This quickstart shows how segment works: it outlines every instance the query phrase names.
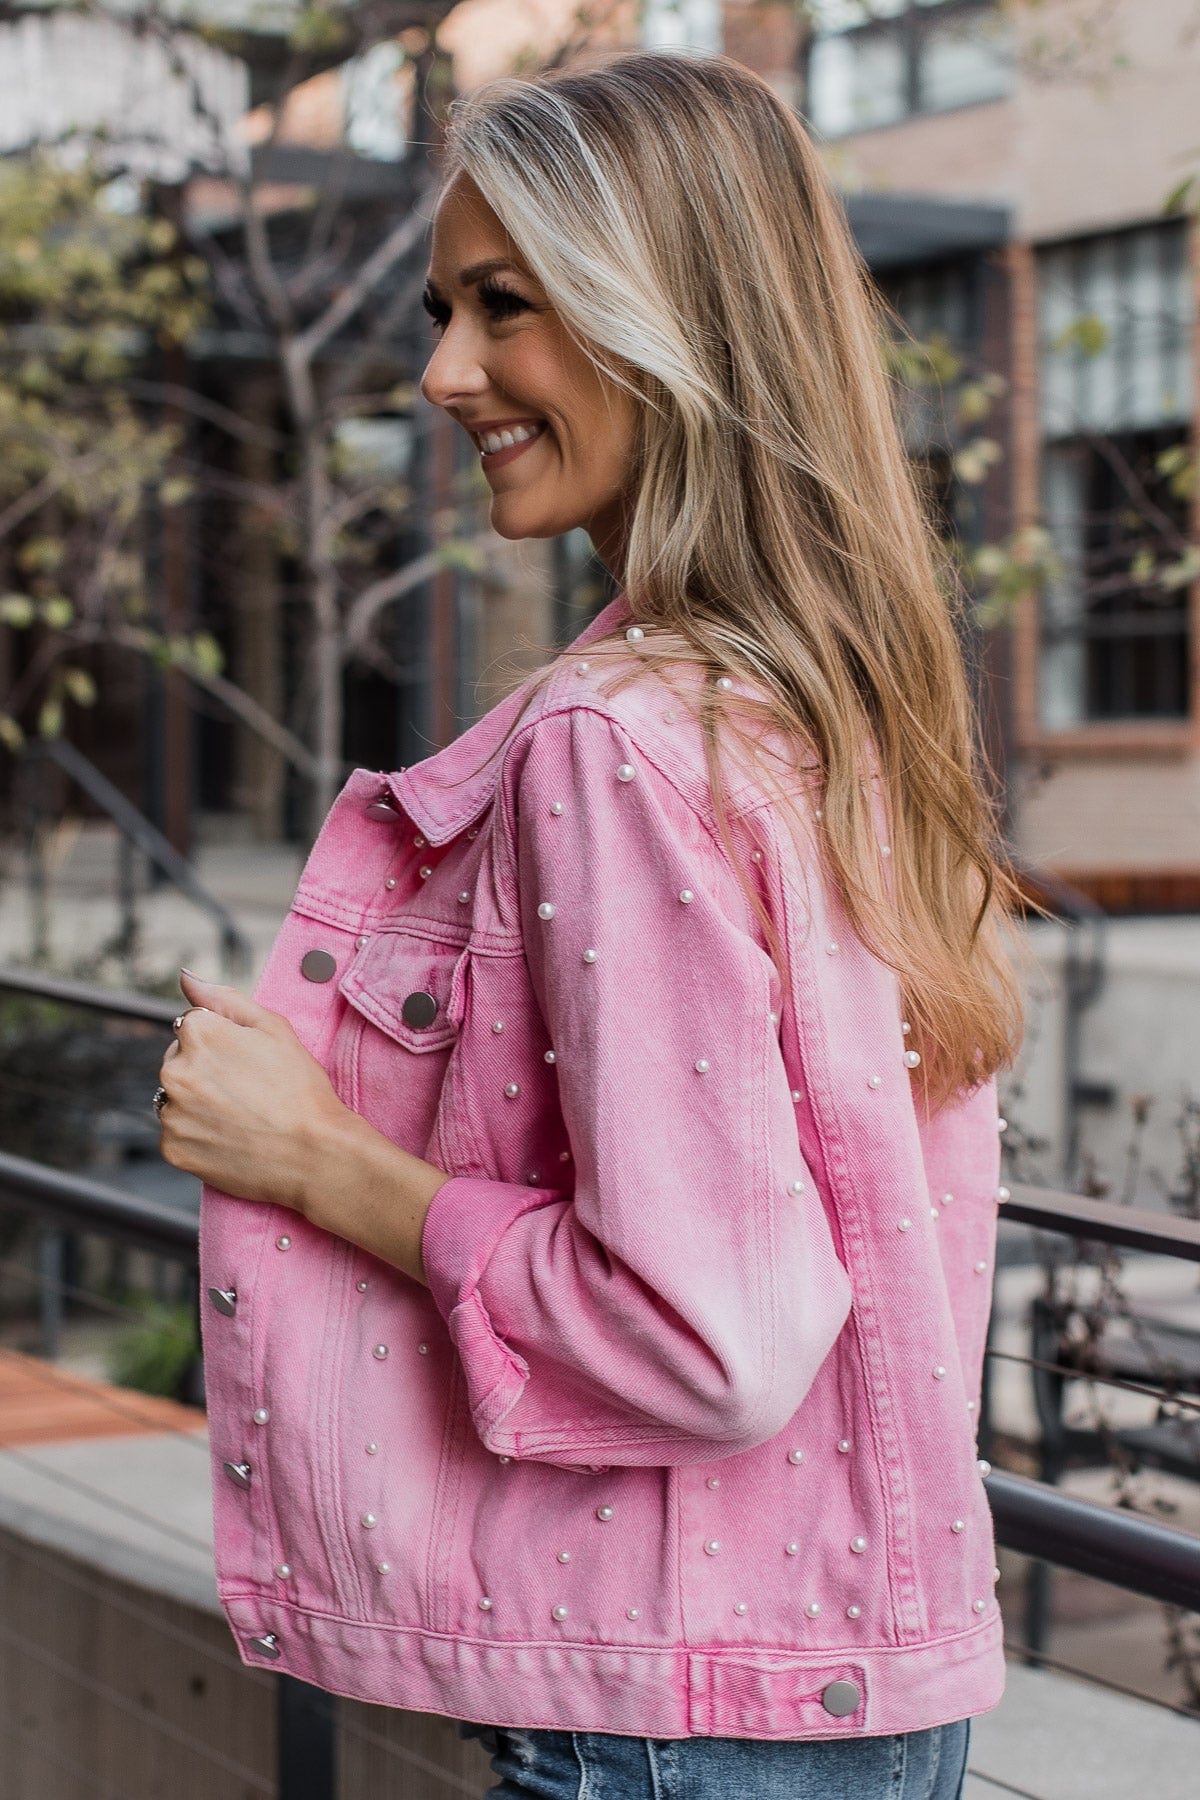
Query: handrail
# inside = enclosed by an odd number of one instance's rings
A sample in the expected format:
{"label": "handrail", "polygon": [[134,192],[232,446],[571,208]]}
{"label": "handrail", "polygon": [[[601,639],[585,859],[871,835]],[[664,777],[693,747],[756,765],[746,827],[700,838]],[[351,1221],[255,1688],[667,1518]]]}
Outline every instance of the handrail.
{"label": "handrail", "polygon": [[1127,1248],[1175,1256],[1187,1260],[1200,1261],[1200,1220],[1169,1214],[1160,1214],[1107,1201],[1021,1184],[1012,1187],[1010,1199],[1003,1204],[1000,1217],[1072,1236],[1115,1243]]}
{"label": "handrail", "polygon": [[117,990],[81,983],[36,971],[0,965],[0,991],[8,991],[161,1026],[169,1027],[185,1003],[159,999],[125,990]]}
{"label": "handrail", "polygon": [[195,1215],[163,1203],[129,1193],[78,1174],[52,1168],[32,1160],[0,1151],[0,1199],[15,1199],[78,1229],[98,1230],[162,1254],[191,1262],[198,1254],[198,1220]]}
{"label": "handrail", "polygon": [[1200,1538],[1132,1512],[1110,1508],[1065,1493],[1051,1485],[1006,1472],[995,1471],[984,1480],[998,1543],[1012,1550],[1079,1572],[1148,1597],[1200,1612]]}
{"label": "handrail", "polygon": [[26,757],[42,757],[56,763],[108,816],[125,839],[139,849],[181,893],[213,918],[219,929],[222,952],[231,968],[245,970],[251,962],[251,944],[226,907],[200,882],[188,860],[181,855],[159,829],[74,745],[63,739],[37,739],[26,745]]}

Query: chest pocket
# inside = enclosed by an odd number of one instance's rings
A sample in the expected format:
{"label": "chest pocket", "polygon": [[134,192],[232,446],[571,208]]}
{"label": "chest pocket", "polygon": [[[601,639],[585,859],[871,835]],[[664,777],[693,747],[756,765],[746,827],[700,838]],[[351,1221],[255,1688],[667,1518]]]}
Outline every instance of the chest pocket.
{"label": "chest pocket", "polygon": [[429,939],[409,931],[382,931],[364,945],[340,983],[340,993],[355,1010],[396,1043],[417,1054],[443,1050],[454,1041],[462,1018],[466,955],[465,943]]}

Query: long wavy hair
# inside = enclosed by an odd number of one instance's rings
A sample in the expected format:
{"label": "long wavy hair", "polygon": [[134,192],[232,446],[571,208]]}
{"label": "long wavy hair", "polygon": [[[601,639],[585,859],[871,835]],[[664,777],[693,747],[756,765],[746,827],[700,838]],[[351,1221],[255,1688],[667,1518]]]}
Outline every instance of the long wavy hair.
{"label": "long wavy hair", "polygon": [[[802,123],[762,79],[725,56],[620,51],[565,70],[495,80],[452,103],[446,137],[443,194],[461,170],[489,203],[572,337],[602,374],[639,400],[623,588],[645,635],[633,659],[624,635],[586,647],[593,664],[609,652],[620,666],[614,686],[651,666],[700,665],[685,686],[703,721],[718,824],[730,844],[717,736],[732,729],[756,755],[768,738],[819,771],[822,848],[854,930],[898,975],[927,1111],[1013,1062],[1024,1030],[1011,917],[1022,897],[1004,853],[963,655],[965,608],[957,588],[938,577],[932,533],[901,441],[883,349],[890,318],[855,249],[844,213]],[[871,799],[877,789],[887,810],[889,853],[883,853]],[[782,961],[781,941],[747,877],[745,889]],[[716,687],[724,673],[750,681],[752,698]],[[530,682],[531,700],[553,663]]]}

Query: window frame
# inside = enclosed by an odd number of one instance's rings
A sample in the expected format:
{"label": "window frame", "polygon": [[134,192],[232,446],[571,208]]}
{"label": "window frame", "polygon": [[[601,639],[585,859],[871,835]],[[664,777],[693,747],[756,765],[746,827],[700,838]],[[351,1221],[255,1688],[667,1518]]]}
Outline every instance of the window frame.
{"label": "window frame", "polygon": [[[802,53],[805,116],[825,141],[838,141],[864,133],[890,129],[980,105],[996,104],[1012,97],[1013,80],[999,93],[939,105],[923,103],[922,74],[925,41],[939,25],[953,19],[1001,15],[999,0],[940,0],[939,5],[917,0],[902,0],[902,10],[889,16],[867,18],[836,31],[823,31],[814,20],[807,34]],[[899,39],[903,53],[903,111],[893,118],[859,123],[833,130],[819,123],[811,109],[813,52],[818,44],[838,40],[867,41],[872,38],[883,41]]]}

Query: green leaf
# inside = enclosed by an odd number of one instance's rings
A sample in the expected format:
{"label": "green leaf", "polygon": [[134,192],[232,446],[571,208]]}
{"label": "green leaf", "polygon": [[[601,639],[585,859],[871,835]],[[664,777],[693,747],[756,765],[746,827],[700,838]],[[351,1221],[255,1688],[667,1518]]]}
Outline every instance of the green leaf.
{"label": "green leaf", "polygon": [[189,658],[199,674],[209,676],[215,676],[220,674],[224,665],[224,655],[220,645],[212,634],[201,632],[192,637],[189,648]]}
{"label": "green leaf", "polygon": [[89,707],[95,704],[97,696],[96,683],[90,672],[82,668],[71,666],[63,668],[61,675],[63,685],[68,695],[78,706]]}
{"label": "green leaf", "polygon": [[53,629],[63,630],[70,626],[75,616],[75,610],[71,601],[64,596],[53,596],[42,603],[38,610],[43,621]]}
{"label": "green leaf", "polygon": [[1052,342],[1052,348],[1057,351],[1064,351],[1071,348],[1078,348],[1086,357],[1096,356],[1108,346],[1110,339],[1109,329],[1106,323],[1095,314],[1083,314],[1072,321]]}
{"label": "green leaf", "polygon": [[1176,216],[1192,209],[1200,193],[1200,179],[1194,171],[1181,180],[1168,194],[1163,204],[1163,214],[1170,216]]}
{"label": "green leaf", "polygon": [[16,628],[25,628],[33,623],[35,616],[34,602],[27,596],[19,593],[11,592],[0,596],[0,621]]}
{"label": "green leaf", "polygon": [[61,735],[63,723],[63,710],[61,700],[56,697],[51,697],[42,702],[38,715],[37,727],[39,736],[43,738],[53,738]]}

